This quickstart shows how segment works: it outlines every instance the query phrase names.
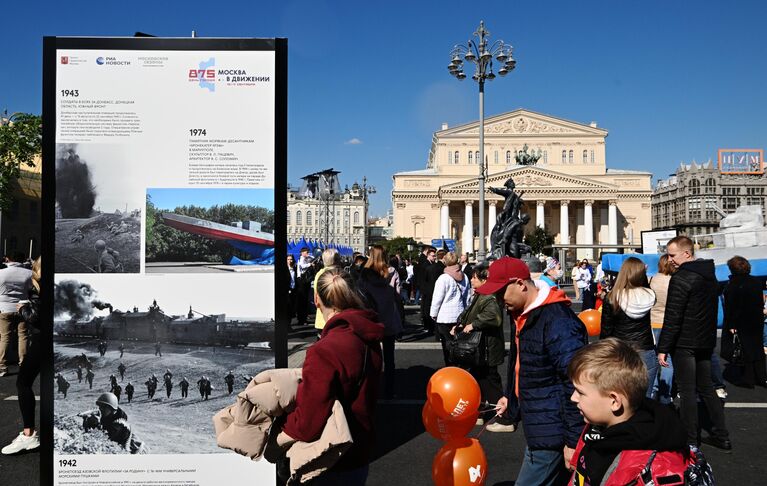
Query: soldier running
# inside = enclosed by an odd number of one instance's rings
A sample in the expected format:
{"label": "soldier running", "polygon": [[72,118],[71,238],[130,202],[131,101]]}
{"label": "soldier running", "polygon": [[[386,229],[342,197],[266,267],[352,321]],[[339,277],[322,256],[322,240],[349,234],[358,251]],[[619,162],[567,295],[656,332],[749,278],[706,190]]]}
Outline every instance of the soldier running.
{"label": "soldier running", "polygon": [[93,369],[88,368],[86,375],[86,381],[87,381],[89,385],[89,389],[92,389],[93,384],[93,380],[95,376],[95,375],[92,370]]}
{"label": "soldier running", "polygon": [[163,357],[162,356],[161,344],[158,340],[155,344],[155,356]]}
{"label": "soldier running", "polygon": [[185,376],[183,377],[179,384],[179,385],[181,389],[181,397],[183,398],[187,398],[188,396],[188,391],[189,383]]}
{"label": "soldier running", "polygon": [[110,381],[110,386],[113,387],[116,385],[117,385],[117,380],[114,374],[111,374],[109,379]]}
{"label": "soldier running", "polygon": [[119,403],[121,396],[122,391],[122,387],[118,384],[115,384],[115,385],[112,390],[112,392],[116,397]]}
{"label": "soldier running", "polygon": [[82,383],[83,376],[83,372],[82,365],[78,364],[78,366],[76,370],[75,370],[77,375],[78,381],[78,383]]}
{"label": "soldier running", "polygon": [[67,393],[68,389],[70,386],[69,382],[60,374],[62,373],[57,373],[56,377],[56,381],[58,386],[58,393],[63,393],[65,399],[67,397]]}
{"label": "soldier running", "polygon": [[164,381],[164,386],[166,390],[166,394],[167,398],[170,398],[173,385],[172,380],[172,375],[169,377],[168,375],[170,374],[166,373]]}
{"label": "soldier running", "polygon": [[155,381],[153,381],[151,377],[145,382],[145,384],[147,388],[148,395],[148,399],[152,399],[154,395],[157,386]]}
{"label": "soldier running", "polygon": [[126,367],[123,363],[120,363],[118,367],[118,371],[121,377],[121,381],[124,381],[124,375],[127,368]]}
{"label": "soldier running", "polygon": [[126,384],[125,390],[128,402],[129,403],[131,403],[133,397],[134,391],[134,387],[130,381]]}
{"label": "soldier running", "polygon": [[173,375],[168,368],[166,371],[163,376],[163,379],[166,380],[171,379],[172,381]]}
{"label": "soldier running", "polygon": [[224,380],[227,386],[229,396],[233,393],[233,389],[235,378],[233,372],[230,370],[228,374],[225,376]]}
{"label": "soldier running", "polygon": [[120,358],[122,358],[124,353],[124,344],[122,343],[121,342],[118,348],[118,349],[120,353]]}

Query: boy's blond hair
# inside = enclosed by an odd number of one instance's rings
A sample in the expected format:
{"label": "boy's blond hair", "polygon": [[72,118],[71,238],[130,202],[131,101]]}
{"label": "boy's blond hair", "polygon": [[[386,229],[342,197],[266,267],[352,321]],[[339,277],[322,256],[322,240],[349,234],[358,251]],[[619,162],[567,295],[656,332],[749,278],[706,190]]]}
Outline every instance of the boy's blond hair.
{"label": "boy's blond hair", "polygon": [[606,395],[613,391],[626,396],[632,411],[637,410],[646,394],[648,383],[647,369],[642,359],[636,350],[628,344],[616,338],[609,338],[587,345],[576,352],[568,366],[568,376],[572,382],[582,382],[586,380],[594,384],[602,394]]}

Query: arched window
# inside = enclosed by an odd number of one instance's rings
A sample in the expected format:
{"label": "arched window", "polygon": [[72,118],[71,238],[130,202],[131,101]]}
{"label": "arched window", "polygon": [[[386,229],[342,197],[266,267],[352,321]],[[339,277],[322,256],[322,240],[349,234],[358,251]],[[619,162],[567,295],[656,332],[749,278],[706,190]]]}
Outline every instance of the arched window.
{"label": "arched window", "polygon": [[564,150],[562,152],[562,164],[565,164],[567,161],[567,152],[568,151]]}
{"label": "arched window", "polygon": [[355,225],[359,223],[359,212],[357,211],[354,212],[353,221]]}
{"label": "arched window", "polygon": [[475,154],[475,159],[477,164],[481,164],[483,161],[480,160],[480,156],[479,151],[476,151]]}
{"label": "arched window", "polygon": [[700,193],[700,181],[696,179],[691,179],[689,185],[690,190],[690,194],[695,195],[699,195]]}
{"label": "arched window", "polygon": [[310,210],[306,212],[306,224],[307,226],[311,226],[312,224],[312,213]]}
{"label": "arched window", "polygon": [[511,151],[506,151],[506,164],[509,165],[511,164]]}
{"label": "arched window", "polygon": [[583,164],[587,164],[588,162],[588,154],[587,150],[583,150]]}
{"label": "arched window", "polygon": [[470,151],[468,153],[468,163],[470,166],[473,162],[473,153],[474,152]]}
{"label": "arched window", "polygon": [[455,164],[459,164],[459,151],[455,151],[454,156],[454,162]]}
{"label": "arched window", "polygon": [[301,226],[302,224],[302,214],[300,210],[299,209],[296,213],[296,224],[297,226]]}
{"label": "arched window", "polygon": [[574,150],[571,149],[569,152],[568,162],[571,164],[575,163],[574,162]]}
{"label": "arched window", "polygon": [[710,178],[706,180],[705,185],[705,193],[708,194],[715,194],[716,192],[716,181],[712,178]]}

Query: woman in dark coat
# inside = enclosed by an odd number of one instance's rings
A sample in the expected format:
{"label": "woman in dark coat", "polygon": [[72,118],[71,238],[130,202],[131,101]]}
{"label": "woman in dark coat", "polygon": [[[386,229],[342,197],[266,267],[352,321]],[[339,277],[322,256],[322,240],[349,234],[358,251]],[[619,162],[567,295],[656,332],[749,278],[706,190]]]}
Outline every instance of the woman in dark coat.
{"label": "woman in dark coat", "polygon": [[[502,308],[495,295],[483,295],[475,292],[470,304],[458,317],[458,326],[453,327],[450,332],[451,336],[461,332],[469,333],[481,331],[486,349],[486,362],[480,365],[472,367],[468,370],[477,381],[481,389],[482,400],[494,404],[503,396],[502,380],[497,367],[504,362],[505,343],[503,333],[503,319]],[[474,266],[472,270],[471,284],[473,289],[480,288],[488,279],[488,265],[483,262]],[[497,421],[487,426],[487,430],[493,432],[513,432],[517,428],[513,422],[503,417],[499,417]],[[479,418],[478,424],[484,423],[483,419]]]}
{"label": "woman in dark coat", "polygon": [[763,315],[762,311],[764,303],[763,291],[765,287],[765,282],[750,275],[751,267],[748,261],[744,257],[734,256],[727,263],[731,273],[729,282],[724,289],[724,331],[722,335],[722,346],[723,350],[732,349],[733,335],[738,334],[742,347],[743,376],[739,385],[751,388],[755,385],[767,386],[767,371],[765,367],[765,356],[762,345],[763,329]]}

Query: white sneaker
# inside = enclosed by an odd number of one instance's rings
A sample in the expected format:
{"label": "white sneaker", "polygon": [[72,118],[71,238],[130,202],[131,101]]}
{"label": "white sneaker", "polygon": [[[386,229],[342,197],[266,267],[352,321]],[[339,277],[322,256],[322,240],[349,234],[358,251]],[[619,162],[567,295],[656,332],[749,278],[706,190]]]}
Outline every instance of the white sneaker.
{"label": "white sneaker", "polygon": [[26,436],[22,431],[10,444],[2,448],[1,453],[6,455],[13,454],[23,451],[36,449],[40,447],[40,441],[38,433],[36,431],[30,436]]}
{"label": "white sneaker", "polygon": [[514,432],[516,429],[516,424],[510,424],[506,425],[496,422],[487,425],[486,430],[492,432]]}
{"label": "white sneaker", "polygon": [[727,398],[728,396],[726,389],[722,388],[718,388],[716,389],[715,390],[716,394],[719,398],[723,400]]}
{"label": "white sneaker", "polygon": [[478,426],[484,425],[484,419],[480,417],[481,418],[477,418],[475,425],[480,425]]}

